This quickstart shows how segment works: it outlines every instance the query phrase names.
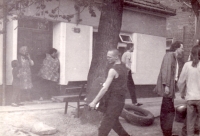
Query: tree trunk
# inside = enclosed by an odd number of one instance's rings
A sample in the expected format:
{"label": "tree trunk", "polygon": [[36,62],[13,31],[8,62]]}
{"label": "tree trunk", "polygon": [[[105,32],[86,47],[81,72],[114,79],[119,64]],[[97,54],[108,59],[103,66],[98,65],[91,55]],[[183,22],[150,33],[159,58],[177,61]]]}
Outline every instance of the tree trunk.
{"label": "tree trunk", "polygon": [[121,26],[123,9],[123,0],[104,0],[101,14],[98,31],[98,34],[95,46],[94,47],[92,60],[91,65],[88,76],[88,79],[87,92],[90,93],[92,86],[92,84],[96,78],[101,77],[106,77],[107,74],[105,69],[106,69],[107,64],[106,59],[106,55],[108,50],[114,48],[116,49],[117,47]]}
{"label": "tree trunk", "polygon": [[[98,30],[98,35],[96,40],[96,44],[94,46],[93,55],[91,65],[88,76],[87,91],[87,96],[89,96],[90,101],[86,101],[89,103],[96,97],[93,94],[91,97],[90,93],[93,91],[96,91],[95,95],[96,94],[97,94],[99,90],[92,90],[92,88],[94,88],[93,84],[98,77],[102,77],[106,78],[107,74],[107,64],[106,55],[108,50],[113,48],[116,49],[117,47],[122,21],[123,7],[123,0],[103,0],[102,8],[99,25]],[[85,118],[84,114],[85,114],[90,118],[95,115],[90,115],[93,113],[85,111],[88,113],[83,113],[84,118]]]}
{"label": "tree trunk", "polygon": [[200,16],[199,18],[200,12],[199,13],[200,5],[200,0],[190,0],[192,6],[193,12],[194,10],[195,15],[197,18],[197,22],[196,31],[194,39],[194,41],[195,39],[194,44],[198,44],[199,43],[200,35]]}

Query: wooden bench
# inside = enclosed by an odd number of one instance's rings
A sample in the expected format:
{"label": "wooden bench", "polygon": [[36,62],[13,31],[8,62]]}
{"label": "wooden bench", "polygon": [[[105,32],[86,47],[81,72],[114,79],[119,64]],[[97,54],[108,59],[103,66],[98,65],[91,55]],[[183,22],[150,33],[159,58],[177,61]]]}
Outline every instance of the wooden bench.
{"label": "wooden bench", "polygon": [[74,94],[76,95],[72,94],[73,95],[69,94],[60,96],[53,96],[52,98],[56,101],[61,102],[65,102],[65,109],[64,113],[66,114],[67,113],[68,103],[71,102],[77,102],[77,117],[79,117],[80,107],[86,105],[84,104],[86,103],[82,104],[79,103],[84,102],[84,98],[86,97],[86,93],[85,95],[84,91],[86,87],[86,84],[84,84],[80,87],[69,87],[65,88],[66,92],[68,91],[66,90],[77,90],[77,89],[79,90],[79,94]]}

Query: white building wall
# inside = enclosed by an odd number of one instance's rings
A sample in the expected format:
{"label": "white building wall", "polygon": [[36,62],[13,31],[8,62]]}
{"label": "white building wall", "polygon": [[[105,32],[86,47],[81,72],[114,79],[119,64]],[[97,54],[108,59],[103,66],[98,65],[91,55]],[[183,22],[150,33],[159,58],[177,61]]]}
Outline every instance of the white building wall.
{"label": "white building wall", "polygon": [[[97,29],[99,21],[100,16],[100,12],[96,9],[97,16],[98,17],[94,18],[89,15],[88,8],[79,15],[82,20],[81,25],[76,26],[76,22],[77,16],[72,19],[71,23],[66,23],[67,21],[60,18],[56,20],[46,17],[53,21],[62,21],[62,23],[54,23],[53,34],[53,45],[60,53],[59,57],[61,66],[60,73],[60,84],[64,85],[68,83],[68,81],[77,81],[86,80],[92,56],[92,35],[93,27]],[[129,10],[124,10],[123,16],[122,27],[123,32],[131,33],[136,32],[133,37],[135,46],[135,51],[133,54],[133,71],[136,73],[133,75],[136,84],[155,84],[159,70],[162,59],[165,52],[165,40],[164,36],[166,35],[166,18],[150,15],[145,14],[137,12],[133,12]],[[17,47],[17,29],[13,30],[18,26],[13,26],[18,22],[12,21],[8,22],[7,47],[7,83],[11,84],[12,79],[11,66],[10,67],[11,60],[16,59]],[[74,14],[75,12],[73,5],[75,1],[67,0],[61,2],[61,8],[65,14]],[[30,6],[27,10],[26,16],[34,16],[37,10],[34,6]],[[47,2],[47,9],[50,9],[59,3],[55,1],[55,3]],[[82,31],[79,33],[74,33],[73,28],[78,26]],[[43,18],[43,16],[39,16],[41,17],[36,18]]]}
{"label": "white building wall", "polygon": [[[3,34],[0,34],[0,85],[2,85],[3,81],[3,76],[2,78],[3,75],[2,74],[3,70],[2,72],[3,68]],[[4,30],[3,29],[3,19],[0,19],[0,23],[1,21],[0,26],[0,31]]]}
{"label": "white building wall", "polygon": [[60,84],[64,84],[63,85],[68,83],[67,79],[66,81],[66,75],[65,77],[66,73],[65,71],[66,67],[66,45],[65,47],[66,41],[66,23],[61,22],[59,23],[54,23],[53,28],[53,47],[57,49],[59,53],[60,69]]}
{"label": "white building wall", "polygon": [[[91,26],[78,25],[66,23],[60,22],[62,23],[56,23],[54,24],[53,35],[53,47],[54,47],[59,50],[60,70],[60,83],[61,85],[65,85],[70,81],[86,81],[91,61],[92,55],[92,33],[93,31]],[[80,33],[75,33],[74,30],[75,27],[80,28]]]}
{"label": "white building wall", "polygon": [[134,33],[133,35],[133,39],[135,47],[135,49],[132,58],[133,56],[133,62],[132,67],[134,72],[133,77],[135,84],[140,85],[151,85],[156,84],[158,75],[160,70],[160,68],[162,61],[164,54],[165,56],[166,50],[166,38],[162,37],[155,36],[142,34]]}
{"label": "white building wall", "polygon": [[16,60],[17,58],[17,37],[18,31],[17,27],[18,25],[18,21],[16,20],[11,20],[7,22],[7,28],[6,45],[6,83],[7,85],[11,85],[12,83],[12,71],[11,62],[12,60]]}
{"label": "white building wall", "polygon": [[[67,29],[66,32],[67,39],[66,40],[66,70],[66,77],[68,81],[86,81],[91,61],[92,48],[92,44],[91,39],[93,38],[92,35],[92,27],[88,26],[80,25],[76,26],[75,24],[68,24],[66,28]],[[81,29],[80,33],[75,33],[73,30],[74,27],[77,27]]]}

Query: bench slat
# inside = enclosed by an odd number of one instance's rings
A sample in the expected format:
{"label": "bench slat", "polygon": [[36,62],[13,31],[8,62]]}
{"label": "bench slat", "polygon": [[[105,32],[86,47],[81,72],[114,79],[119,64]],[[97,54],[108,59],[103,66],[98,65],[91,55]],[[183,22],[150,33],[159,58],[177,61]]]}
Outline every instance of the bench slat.
{"label": "bench slat", "polygon": [[64,102],[71,101],[76,102],[80,99],[81,100],[83,100],[86,96],[87,95],[83,95],[79,98],[79,95],[67,95],[69,96],[66,95],[64,96],[53,96],[54,99],[60,101],[60,102]]}

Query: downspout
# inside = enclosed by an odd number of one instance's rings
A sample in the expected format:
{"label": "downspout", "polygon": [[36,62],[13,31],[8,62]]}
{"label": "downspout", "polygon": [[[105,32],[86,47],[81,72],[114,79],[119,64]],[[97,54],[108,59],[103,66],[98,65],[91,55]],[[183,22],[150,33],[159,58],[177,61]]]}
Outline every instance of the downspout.
{"label": "downspout", "polygon": [[198,16],[199,17],[195,16],[195,43],[198,44],[199,42],[200,41],[196,41],[200,39],[200,27],[199,29],[200,25],[200,17]]}
{"label": "downspout", "polygon": [[4,107],[6,99],[5,97],[6,89],[6,33],[7,35],[6,30],[7,24],[6,26],[7,22],[7,9],[6,0],[3,0],[3,63],[2,76],[3,80],[2,81],[2,104]]}

